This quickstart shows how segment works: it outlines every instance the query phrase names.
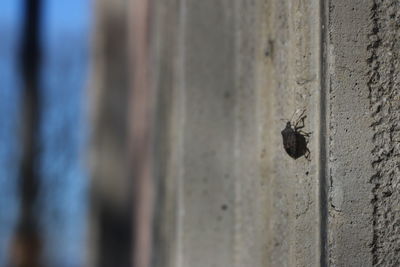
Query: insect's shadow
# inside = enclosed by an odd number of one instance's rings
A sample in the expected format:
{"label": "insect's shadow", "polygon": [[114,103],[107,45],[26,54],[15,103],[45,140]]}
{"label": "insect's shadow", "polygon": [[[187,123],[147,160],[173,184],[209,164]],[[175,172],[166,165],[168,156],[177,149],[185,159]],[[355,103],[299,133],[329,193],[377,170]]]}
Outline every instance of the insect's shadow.
{"label": "insect's shadow", "polygon": [[291,121],[287,121],[286,126],[281,132],[283,140],[283,144],[284,148],[288,155],[294,159],[301,158],[299,157],[303,156],[309,161],[311,161],[310,155],[310,151],[307,146],[309,142],[310,136],[313,134],[310,132],[306,132],[302,130],[305,126],[304,120],[306,119],[305,110],[299,115],[299,117],[293,125]]}

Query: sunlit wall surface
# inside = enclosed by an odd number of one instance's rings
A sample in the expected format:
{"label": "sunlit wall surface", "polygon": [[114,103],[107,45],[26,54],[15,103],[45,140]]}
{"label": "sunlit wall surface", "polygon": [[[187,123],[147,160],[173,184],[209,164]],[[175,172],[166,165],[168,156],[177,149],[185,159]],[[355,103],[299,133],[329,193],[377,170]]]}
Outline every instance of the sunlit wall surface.
{"label": "sunlit wall surface", "polygon": [[[88,85],[90,32],[92,20],[92,9],[90,0],[42,0],[41,5],[40,37],[41,64],[37,67],[41,68],[38,86],[40,102],[39,113],[40,123],[37,127],[38,135],[38,152],[36,156],[38,179],[38,192],[34,205],[37,216],[40,245],[41,262],[44,266],[71,267],[84,266],[87,210],[88,204],[88,173],[85,160],[85,153],[88,128],[87,119],[86,89]],[[20,256],[13,236],[20,218],[20,186],[22,177],[20,171],[22,148],[22,134],[24,127],[21,122],[22,96],[23,89],[19,61],[25,0],[1,0],[0,5],[0,215],[0,266],[7,266]]]}

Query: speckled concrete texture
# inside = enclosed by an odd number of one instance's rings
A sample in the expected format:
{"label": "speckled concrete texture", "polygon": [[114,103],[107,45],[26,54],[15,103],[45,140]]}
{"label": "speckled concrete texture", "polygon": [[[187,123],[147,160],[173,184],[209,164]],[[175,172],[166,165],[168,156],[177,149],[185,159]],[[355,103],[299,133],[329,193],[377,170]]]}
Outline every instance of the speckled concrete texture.
{"label": "speckled concrete texture", "polygon": [[[264,42],[267,56],[264,62],[266,76],[261,94],[260,101],[264,101],[260,107],[264,107],[263,128],[263,147],[265,151],[264,162],[262,162],[262,174],[267,184],[268,192],[266,204],[268,208],[267,220],[268,228],[267,236],[268,244],[265,254],[268,261],[263,266],[319,266],[321,254],[320,219],[320,196],[319,192],[320,176],[319,162],[320,158],[319,140],[320,134],[321,83],[320,70],[320,43],[320,7],[314,3],[294,1],[266,1],[265,14],[265,30],[266,34]],[[295,111],[295,119],[304,108],[306,117],[304,131],[312,133],[308,146],[311,152],[311,161],[307,161],[304,157],[294,160],[284,151],[282,144],[282,138],[279,133],[285,126],[285,120],[290,120]]]}
{"label": "speckled concrete texture", "polygon": [[370,112],[370,95],[368,87],[368,73],[369,69],[367,61],[369,54],[367,50],[369,39],[371,10],[372,4],[365,1],[328,1],[329,22],[327,32],[327,89],[328,153],[329,216],[328,232],[329,242],[329,266],[371,266],[372,262],[373,224],[373,207],[371,203],[373,196],[372,192],[373,187],[370,181],[374,173],[372,165],[373,159],[371,152],[373,148],[373,130],[371,126],[373,121]]}

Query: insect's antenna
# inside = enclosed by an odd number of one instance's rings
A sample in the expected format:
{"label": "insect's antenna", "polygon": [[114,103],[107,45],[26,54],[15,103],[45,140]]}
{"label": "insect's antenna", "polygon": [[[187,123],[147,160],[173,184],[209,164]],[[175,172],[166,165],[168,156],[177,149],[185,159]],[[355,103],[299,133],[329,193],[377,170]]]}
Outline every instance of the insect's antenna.
{"label": "insect's antenna", "polygon": [[[299,116],[297,117],[300,119],[301,119],[306,111],[306,108],[305,107],[301,109],[300,108],[301,112]],[[296,111],[300,110],[299,109],[295,111],[296,112],[292,115],[291,122],[294,116],[297,112]]]}
{"label": "insect's antenna", "polygon": [[297,110],[295,110],[291,117],[290,122],[292,122],[293,118],[296,113]]}
{"label": "insect's antenna", "polygon": [[306,107],[303,107],[301,112],[299,116],[300,119],[304,114],[306,111]]}

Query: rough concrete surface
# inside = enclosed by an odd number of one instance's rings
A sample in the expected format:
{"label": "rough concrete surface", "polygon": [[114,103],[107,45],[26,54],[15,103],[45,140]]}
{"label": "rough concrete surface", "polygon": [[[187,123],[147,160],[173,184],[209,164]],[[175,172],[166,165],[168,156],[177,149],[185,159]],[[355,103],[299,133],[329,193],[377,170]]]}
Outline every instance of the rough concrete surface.
{"label": "rough concrete surface", "polygon": [[400,7],[398,1],[374,1],[370,8],[370,18],[372,22],[368,43],[368,65],[369,69],[368,82],[370,107],[373,120],[371,127],[373,131],[372,143],[373,147],[371,152],[372,160],[371,165],[375,174],[371,177],[373,199],[373,235],[372,254],[374,266],[400,266],[400,260],[399,254],[400,248],[400,172],[399,168],[400,128],[399,124],[400,112],[400,93],[399,88],[400,78],[399,61]]}

